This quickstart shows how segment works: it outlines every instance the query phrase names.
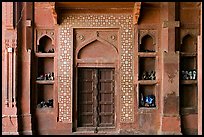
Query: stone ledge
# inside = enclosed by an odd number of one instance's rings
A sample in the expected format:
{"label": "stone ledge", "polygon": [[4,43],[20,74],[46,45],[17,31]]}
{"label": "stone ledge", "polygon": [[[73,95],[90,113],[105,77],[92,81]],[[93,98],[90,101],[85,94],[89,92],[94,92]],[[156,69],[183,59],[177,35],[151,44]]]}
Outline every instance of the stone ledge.
{"label": "stone ledge", "polygon": [[117,135],[157,135],[157,132],[155,131],[150,131],[148,132],[136,130],[132,129],[133,130],[120,130],[119,134]]}

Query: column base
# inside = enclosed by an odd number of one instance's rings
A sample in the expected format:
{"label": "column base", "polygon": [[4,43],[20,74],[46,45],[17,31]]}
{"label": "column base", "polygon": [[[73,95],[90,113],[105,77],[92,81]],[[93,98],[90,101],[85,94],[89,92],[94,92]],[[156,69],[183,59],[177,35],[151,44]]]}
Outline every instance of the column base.
{"label": "column base", "polygon": [[33,135],[33,132],[31,131],[19,131],[19,134],[22,135]]}
{"label": "column base", "polygon": [[180,132],[168,132],[166,131],[164,132],[164,131],[157,134],[159,135],[184,135]]}
{"label": "column base", "polygon": [[19,135],[19,132],[2,132],[2,135]]}

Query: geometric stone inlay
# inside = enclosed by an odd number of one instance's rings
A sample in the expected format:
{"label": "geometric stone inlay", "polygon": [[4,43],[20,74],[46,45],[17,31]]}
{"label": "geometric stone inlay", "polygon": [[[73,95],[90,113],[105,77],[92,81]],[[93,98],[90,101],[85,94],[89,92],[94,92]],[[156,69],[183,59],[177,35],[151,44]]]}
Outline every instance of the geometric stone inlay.
{"label": "geometric stone inlay", "polygon": [[120,53],[119,52],[120,58],[120,88],[120,102],[121,106],[120,110],[121,112],[120,121],[125,123],[130,122],[134,122],[134,101],[133,78],[133,53],[134,49],[133,44],[133,18],[132,14],[122,14],[124,15],[116,14],[112,15],[108,14],[93,14],[89,15],[85,14],[67,15],[66,14],[61,17],[62,21],[59,28],[60,34],[59,46],[58,53],[58,83],[59,87],[58,90],[59,112],[59,121],[65,122],[72,123],[72,83],[73,61],[73,47],[72,36],[73,28],[78,27],[85,27],[83,28],[90,27],[98,28],[105,27],[113,27],[113,28],[117,27],[120,29],[121,35],[120,34],[121,45],[118,45]]}

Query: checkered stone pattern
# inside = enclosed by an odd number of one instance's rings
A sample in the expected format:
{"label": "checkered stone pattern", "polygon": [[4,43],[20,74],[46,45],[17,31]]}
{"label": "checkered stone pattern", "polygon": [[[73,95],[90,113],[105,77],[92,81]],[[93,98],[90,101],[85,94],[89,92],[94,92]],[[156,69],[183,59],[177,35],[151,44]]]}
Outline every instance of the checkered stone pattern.
{"label": "checkered stone pattern", "polygon": [[120,107],[121,113],[121,117],[120,121],[126,123],[134,121],[134,103],[133,80],[133,23],[133,18],[131,14],[116,14],[112,15],[104,14],[91,15],[83,14],[85,15],[79,14],[81,15],[75,14],[77,15],[62,15],[62,22],[60,26],[60,41],[58,59],[59,59],[58,64],[59,75],[58,79],[59,89],[58,93],[59,107],[59,121],[65,122],[72,123],[72,79],[73,57],[72,59],[73,53],[73,49],[72,34],[73,28],[83,27],[84,28],[92,27],[96,28],[107,27],[116,27],[120,29],[121,35],[120,34],[121,45],[119,45],[120,50],[120,61],[121,59],[120,68],[120,80],[121,96],[120,100],[121,108]]}

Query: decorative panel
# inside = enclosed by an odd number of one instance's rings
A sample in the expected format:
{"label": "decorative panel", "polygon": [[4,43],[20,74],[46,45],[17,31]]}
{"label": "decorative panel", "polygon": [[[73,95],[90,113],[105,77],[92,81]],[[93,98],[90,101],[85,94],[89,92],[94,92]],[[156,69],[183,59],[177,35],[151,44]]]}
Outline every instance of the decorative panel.
{"label": "decorative panel", "polygon": [[59,27],[60,37],[58,51],[58,82],[59,88],[58,92],[59,108],[59,121],[65,122],[72,123],[72,91],[73,55],[73,41],[72,43],[73,35],[73,28],[91,28],[89,27],[98,28],[119,28],[121,36],[120,37],[120,45],[118,45],[120,60],[119,69],[120,67],[120,81],[119,85],[121,90],[115,92],[120,92],[120,108],[121,112],[120,121],[123,122],[134,122],[134,104],[133,79],[133,27],[133,18],[131,14],[122,14],[124,15],[116,14],[112,15],[108,14],[93,14],[89,15],[85,14],[67,15],[66,14],[61,17],[62,22]]}
{"label": "decorative panel", "polygon": [[6,28],[9,29],[14,29],[14,23],[12,22],[14,22],[13,18],[14,20],[14,16],[13,9],[14,11],[13,2],[6,2],[5,7],[6,5],[5,9],[6,7]]}

